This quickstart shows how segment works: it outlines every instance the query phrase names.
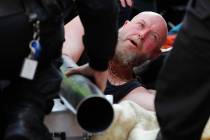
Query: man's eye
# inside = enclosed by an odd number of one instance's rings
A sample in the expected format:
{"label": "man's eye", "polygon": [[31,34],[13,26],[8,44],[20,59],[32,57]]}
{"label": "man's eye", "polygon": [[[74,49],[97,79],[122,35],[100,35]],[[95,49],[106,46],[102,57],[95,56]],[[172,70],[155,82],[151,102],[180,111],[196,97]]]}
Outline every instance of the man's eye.
{"label": "man's eye", "polygon": [[144,26],[144,24],[140,22],[137,23],[140,28],[143,28]]}
{"label": "man's eye", "polygon": [[156,40],[158,40],[158,37],[155,35],[153,35],[153,38]]}
{"label": "man's eye", "polygon": [[156,41],[160,40],[159,39],[158,35],[154,34],[152,34],[153,39]]}

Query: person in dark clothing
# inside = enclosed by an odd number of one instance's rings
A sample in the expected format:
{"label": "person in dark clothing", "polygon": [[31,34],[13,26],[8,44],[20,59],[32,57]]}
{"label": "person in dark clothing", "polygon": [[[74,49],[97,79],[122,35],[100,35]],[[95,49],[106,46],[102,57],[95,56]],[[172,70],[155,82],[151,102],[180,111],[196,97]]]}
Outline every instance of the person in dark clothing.
{"label": "person in dark clothing", "polygon": [[[79,14],[85,30],[83,41],[90,59],[90,64],[88,68],[92,70],[96,79],[105,77],[104,73],[107,69],[109,60],[113,56],[117,39],[117,6],[114,0],[79,0],[75,1],[67,0],[9,0],[1,0],[0,5],[0,41],[1,45],[0,52],[0,61],[1,65],[0,74],[0,137],[1,140],[50,140],[52,139],[47,129],[43,123],[44,115],[50,111],[49,104],[51,104],[52,98],[56,95],[59,90],[62,78],[57,61],[61,55],[62,46],[64,39],[64,24],[73,18],[75,11]],[[104,86],[102,82],[95,83],[103,90]]]}
{"label": "person in dark clothing", "polygon": [[155,101],[155,106],[157,115],[161,130],[156,140],[179,140],[183,139],[192,140],[199,140],[202,132],[207,121],[209,117],[210,111],[209,106],[210,94],[210,78],[209,74],[210,68],[210,49],[209,45],[210,41],[210,0],[190,0],[187,9],[185,17],[183,21],[182,27],[175,41],[174,46],[159,76],[157,87],[157,95]]}
{"label": "person in dark clothing", "polygon": [[162,52],[157,58],[151,61],[148,61],[138,67],[138,66],[134,68],[134,72],[138,79],[141,81],[145,88],[149,89],[153,89],[157,88],[155,87],[157,82],[157,78],[160,71],[163,65],[165,60],[170,53],[170,51],[165,51],[167,52]]}
{"label": "person in dark clothing", "polygon": [[[113,94],[116,98],[113,100],[118,101],[122,99],[131,100],[146,108],[146,109],[153,110],[153,103],[154,95],[150,94],[135,78],[133,72],[133,67],[141,64],[147,60],[151,60],[157,57],[160,53],[160,47],[164,42],[166,38],[167,32],[167,26],[165,20],[159,14],[152,12],[143,12],[135,16],[131,21],[127,21],[119,30],[118,35],[118,41],[115,54],[113,58],[109,61],[108,74],[108,86],[105,90],[105,94]],[[79,21],[79,18],[75,18],[72,22],[67,25],[75,29],[70,31],[72,32],[67,33],[69,40],[71,35],[71,34],[75,34],[74,43],[70,44],[66,43],[64,46],[63,54],[67,55],[71,58],[76,62],[77,62],[83,51],[84,47],[81,41],[81,37],[83,33],[82,26]],[[71,68],[67,74],[78,73],[82,73],[84,65],[77,68]],[[117,93],[111,92],[123,87],[127,91],[122,91],[123,89]],[[74,49],[74,52],[70,51]]]}

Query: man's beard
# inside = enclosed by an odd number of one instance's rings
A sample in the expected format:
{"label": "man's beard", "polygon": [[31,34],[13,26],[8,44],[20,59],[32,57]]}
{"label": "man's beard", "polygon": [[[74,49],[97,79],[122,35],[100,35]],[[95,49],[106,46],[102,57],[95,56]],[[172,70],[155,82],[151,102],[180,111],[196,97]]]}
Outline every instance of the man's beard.
{"label": "man's beard", "polygon": [[121,65],[126,67],[130,67],[132,68],[139,65],[143,63],[147,60],[147,58],[145,54],[139,54],[134,52],[130,52],[129,50],[125,52],[120,50],[120,48],[118,51],[117,49],[113,59],[115,62]]}

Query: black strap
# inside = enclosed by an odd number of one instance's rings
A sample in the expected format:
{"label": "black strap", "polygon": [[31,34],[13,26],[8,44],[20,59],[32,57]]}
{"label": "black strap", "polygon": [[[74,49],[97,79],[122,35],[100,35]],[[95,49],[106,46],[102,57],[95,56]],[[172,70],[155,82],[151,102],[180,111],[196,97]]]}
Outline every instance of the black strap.
{"label": "black strap", "polygon": [[107,86],[104,92],[105,95],[112,94],[114,97],[114,103],[117,103],[123,98],[130,92],[134,89],[141,86],[141,84],[138,80],[134,79],[135,80],[132,80],[122,85],[117,86],[113,85],[108,81],[107,82]]}

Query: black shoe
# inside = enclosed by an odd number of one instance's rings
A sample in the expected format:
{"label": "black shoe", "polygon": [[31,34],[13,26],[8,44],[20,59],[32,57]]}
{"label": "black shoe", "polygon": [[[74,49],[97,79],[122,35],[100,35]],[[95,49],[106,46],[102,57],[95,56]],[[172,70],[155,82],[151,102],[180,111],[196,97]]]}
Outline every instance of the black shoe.
{"label": "black shoe", "polygon": [[24,129],[24,124],[20,122],[13,124],[8,126],[6,130],[5,137],[4,135],[4,140],[30,140],[29,135],[28,137],[28,133],[26,129]]}
{"label": "black shoe", "polygon": [[32,124],[36,126],[32,126],[29,124],[24,123],[26,122],[20,121],[14,124],[10,124],[7,128],[5,132],[4,139],[5,140],[52,140],[52,138],[46,127],[44,126],[45,125],[41,126],[38,124]]}
{"label": "black shoe", "polygon": [[9,106],[9,111],[5,112],[5,120],[4,136],[3,140],[52,140],[52,138],[48,130],[44,124],[43,122],[44,118],[44,109],[40,108],[39,108],[34,104],[25,102],[20,102],[20,103]]}

